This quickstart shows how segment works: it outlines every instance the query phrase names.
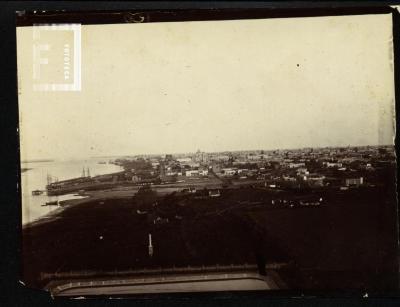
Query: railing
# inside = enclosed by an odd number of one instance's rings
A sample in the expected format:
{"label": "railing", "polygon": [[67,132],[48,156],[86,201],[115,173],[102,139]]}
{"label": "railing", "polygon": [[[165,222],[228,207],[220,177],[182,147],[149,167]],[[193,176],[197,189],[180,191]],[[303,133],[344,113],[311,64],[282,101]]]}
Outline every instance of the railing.
{"label": "railing", "polygon": [[[228,265],[196,266],[157,268],[147,268],[123,270],[105,271],[96,271],[90,270],[65,272],[47,273],[45,272],[41,273],[41,280],[76,279],[88,277],[115,276],[120,276],[127,275],[131,276],[144,275],[157,275],[179,273],[201,273],[212,272],[250,270],[258,270],[258,266],[255,264],[246,264],[234,265],[235,264]],[[270,263],[265,266],[266,269],[278,269],[287,266],[289,263]]]}
{"label": "railing", "polygon": [[139,286],[159,284],[189,283],[192,282],[209,282],[211,281],[253,279],[266,281],[265,278],[256,273],[243,272],[241,273],[226,273],[214,275],[176,276],[163,276],[139,278],[130,278],[114,280],[102,280],[80,281],[74,281],[53,286],[48,288],[52,295],[63,295],[63,292],[70,290],[81,288],[90,288],[128,286]]}

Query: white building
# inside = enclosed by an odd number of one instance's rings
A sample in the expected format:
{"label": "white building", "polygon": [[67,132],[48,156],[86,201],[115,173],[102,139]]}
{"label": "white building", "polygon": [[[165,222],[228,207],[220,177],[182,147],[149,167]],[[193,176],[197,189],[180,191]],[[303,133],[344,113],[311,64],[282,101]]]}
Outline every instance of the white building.
{"label": "white building", "polygon": [[361,178],[352,178],[346,179],[346,186],[357,186],[362,185],[364,184],[364,180],[363,177],[359,177]]}
{"label": "white building", "polygon": [[186,176],[189,177],[195,176],[199,176],[199,171],[197,170],[187,170],[185,173]]}
{"label": "white building", "polygon": [[309,174],[309,170],[308,172],[307,168],[300,168],[298,169],[297,170],[297,174],[300,175],[307,175]]}
{"label": "white building", "polygon": [[223,168],[222,171],[225,176],[231,176],[236,174],[237,173],[237,169],[235,168]]}
{"label": "white building", "polygon": [[246,156],[247,160],[259,160],[268,159],[268,155],[264,154],[250,154]]}
{"label": "white building", "polygon": [[324,184],[325,176],[316,174],[311,174],[305,177],[307,178],[303,179],[305,180],[310,184],[314,186],[323,186]]}
{"label": "white building", "polygon": [[175,159],[180,163],[188,163],[192,161],[193,160],[189,157],[185,157],[187,158],[181,158]]}
{"label": "white building", "polygon": [[217,155],[213,156],[214,161],[215,160],[222,161],[228,161],[230,159],[229,155]]}
{"label": "white building", "polygon": [[207,176],[208,174],[208,170],[206,169],[202,170],[200,170],[198,171],[200,176]]}
{"label": "white building", "polygon": [[343,166],[342,163],[332,162],[323,162],[323,165],[329,168],[341,168]]}
{"label": "white building", "polygon": [[213,190],[209,191],[209,196],[212,197],[220,197],[221,193],[220,195],[220,190]]}
{"label": "white building", "polygon": [[160,164],[159,162],[152,162],[151,164],[153,168],[157,168]]}
{"label": "white building", "polygon": [[289,163],[289,168],[296,168],[305,167],[305,163],[301,162],[303,163]]}

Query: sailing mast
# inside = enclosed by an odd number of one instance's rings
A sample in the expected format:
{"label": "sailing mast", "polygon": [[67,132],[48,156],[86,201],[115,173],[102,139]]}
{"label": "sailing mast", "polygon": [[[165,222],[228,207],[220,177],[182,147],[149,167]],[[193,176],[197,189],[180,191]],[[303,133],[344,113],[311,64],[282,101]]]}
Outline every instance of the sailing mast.
{"label": "sailing mast", "polygon": [[47,185],[50,185],[52,183],[52,179],[51,175],[47,173]]}

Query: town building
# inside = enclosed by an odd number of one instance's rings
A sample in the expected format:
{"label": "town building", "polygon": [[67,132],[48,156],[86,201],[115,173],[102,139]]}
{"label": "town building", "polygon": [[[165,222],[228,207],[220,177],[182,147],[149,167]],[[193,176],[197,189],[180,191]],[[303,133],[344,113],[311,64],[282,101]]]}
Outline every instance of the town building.
{"label": "town building", "polygon": [[347,178],[345,181],[346,186],[359,186],[364,184],[364,178],[362,177],[358,177],[360,178]]}
{"label": "town building", "polygon": [[222,172],[223,175],[228,176],[232,176],[236,174],[238,170],[235,168],[223,168],[221,172]]}
{"label": "town building", "polygon": [[186,170],[185,173],[186,176],[189,177],[195,176],[199,176],[199,170]]}
{"label": "town building", "polygon": [[305,167],[305,163],[304,162],[296,163],[292,163],[294,162],[288,164],[289,168],[298,168]]}

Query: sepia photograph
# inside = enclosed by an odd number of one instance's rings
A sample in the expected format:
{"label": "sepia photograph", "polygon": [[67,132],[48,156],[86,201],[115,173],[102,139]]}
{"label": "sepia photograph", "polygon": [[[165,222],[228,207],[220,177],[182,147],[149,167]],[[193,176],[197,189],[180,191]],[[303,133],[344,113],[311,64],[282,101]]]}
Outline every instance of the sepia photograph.
{"label": "sepia photograph", "polygon": [[283,290],[318,291],[354,290],[364,294],[398,290],[399,284],[395,135],[394,13],[398,9],[389,7],[374,13],[370,11],[293,15],[233,11],[159,11],[119,13],[17,12],[17,43],[21,218],[21,282],[28,287],[47,291],[54,297],[128,296],[142,294],[252,291],[271,294]]}

